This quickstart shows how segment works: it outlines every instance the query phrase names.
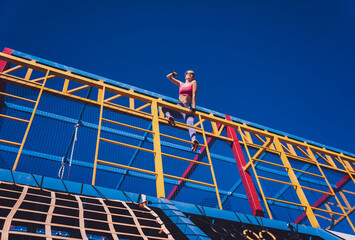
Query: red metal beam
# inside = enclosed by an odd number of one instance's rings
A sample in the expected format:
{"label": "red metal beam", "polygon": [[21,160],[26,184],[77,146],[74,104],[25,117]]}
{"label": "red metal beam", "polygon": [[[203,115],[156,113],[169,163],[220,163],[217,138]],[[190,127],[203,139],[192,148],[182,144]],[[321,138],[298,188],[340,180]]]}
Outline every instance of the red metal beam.
{"label": "red metal beam", "polygon": [[[247,198],[249,202],[251,209],[253,215],[255,216],[264,217],[264,213],[261,206],[255,187],[253,181],[249,172],[244,170],[245,165],[246,167],[246,162],[240,145],[239,142],[235,129],[227,126],[227,135],[228,137],[233,139],[232,148],[233,153],[243,185],[246,192]],[[231,121],[230,115],[226,115],[226,119],[230,121]]]}
{"label": "red metal beam", "polygon": [[[9,65],[6,61],[2,60],[0,60],[0,72],[2,72],[8,68],[9,66]],[[3,53],[11,55],[13,52],[13,50],[8,48],[4,48]]]}
{"label": "red metal beam", "polygon": [[[333,187],[334,192],[336,193],[342,189],[351,179],[349,175],[345,175],[339,182],[335,184],[336,188],[334,189]],[[332,196],[328,194],[325,194],[319,198],[312,206],[317,208],[322,205],[329,200]],[[306,216],[306,213],[304,212],[293,222],[296,224],[298,224],[305,220]],[[328,193],[331,193],[331,190],[328,190]],[[354,169],[355,171],[355,168]]]}
{"label": "red metal beam", "polygon": [[[10,64],[3,60],[0,60],[0,72],[2,72],[9,68]],[[1,92],[5,92],[6,90],[6,82],[4,81],[0,81],[0,90]],[[4,96],[2,95],[0,95],[0,113],[2,113],[3,104],[4,100]],[[13,52],[13,50],[8,48],[4,48],[3,53],[11,55]]]}
{"label": "red metal beam", "polygon": [[[187,182],[179,180],[178,184],[172,190],[167,198],[167,199],[174,200],[177,195],[181,190],[184,185],[185,187],[185,183]],[[193,173],[199,164],[195,163],[190,163],[190,164],[185,171],[181,177],[184,178],[189,178]],[[206,149],[205,147],[201,147],[200,150],[200,154],[196,154],[196,155],[193,160],[198,161],[202,161],[202,160],[206,155]],[[207,143],[209,148],[210,149],[214,143],[216,139],[210,137],[207,139]],[[217,127],[218,131],[222,125],[218,123]]]}

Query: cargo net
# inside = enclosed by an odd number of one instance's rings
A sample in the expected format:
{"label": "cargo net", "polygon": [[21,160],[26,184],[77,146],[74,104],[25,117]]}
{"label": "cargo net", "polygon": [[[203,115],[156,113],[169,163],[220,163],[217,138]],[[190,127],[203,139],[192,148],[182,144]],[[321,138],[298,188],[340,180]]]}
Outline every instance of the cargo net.
{"label": "cargo net", "polygon": [[145,205],[141,205],[137,203],[112,200],[45,190],[26,186],[8,184],[0,183],[1,204],[0,219],[1,237],[8,239],[46,239],[50,238],[57,239],[132,239],[176,239],[175,233],[171,233],[158,214],[152,209]]}

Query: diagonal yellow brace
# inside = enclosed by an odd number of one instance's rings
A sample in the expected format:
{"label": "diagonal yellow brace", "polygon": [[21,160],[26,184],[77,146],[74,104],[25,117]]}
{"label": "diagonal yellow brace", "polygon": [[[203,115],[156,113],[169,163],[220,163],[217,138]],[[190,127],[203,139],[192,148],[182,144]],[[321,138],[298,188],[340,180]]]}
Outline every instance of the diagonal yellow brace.
{"label": "diagonal yellow brace", "polygon": [[218,188],[213,167],[212,162],[210,155],[209,148],[207,142],[206,135],[204,130],[203,123],[201,116],[200,114],[199,116],[199,120],[201,123],[201,128],[203,136],[205,148],[206,148],[206,154],[208,158],[212,176],[215,189],[218,203],[219,207],[219,209],[224,209],[222,208],[222,204],[221,202]]}
{"label": "diagonal yellow brace", "polygon": [[98,96],[98,101],[100,104],[100,110],[99,123],[97,137],[95,155],[94,164],[92,181],[92,185],[95,185],[96,176],[96,172],[98,160],[99,145],[100,139],[101,129],[103,112],[103,108],[105,91],[105,86],[104,84],[102,89],[99,89]]}
{"label": "diagonal yellow brace", "polygon": [[31,116],[30,120],[29,120],[27,128],[22,141],[20,148],[13,166],[12,171],[15,171],[17,167],[18,163],[20,157],[25,143],[30,129],[36,112],[37,108],[43,92],[46,81],[50,71],[48,70],[47,69],[46,75],[40,90],[32,113]]}

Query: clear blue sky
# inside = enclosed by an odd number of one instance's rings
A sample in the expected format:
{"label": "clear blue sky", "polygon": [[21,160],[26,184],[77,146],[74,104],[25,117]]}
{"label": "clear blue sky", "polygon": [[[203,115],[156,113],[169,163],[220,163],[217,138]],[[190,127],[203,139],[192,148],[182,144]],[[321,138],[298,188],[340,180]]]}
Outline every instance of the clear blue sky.
{"label": "clear blue sky", "polygon": [[199,86],[197,104],[201,106],[350,152],[355,154],[355,115],[354,111],[355,69],[354,65],[355,47],[355,1],[350,0],[334,1],[238,1],[234,0],[206,1],[77,1],[1,0],[0,5],[0,48],[6,47],[152,91],[176,98],[178,89],[164,77],[173,70],[179,71],[181,80],[184,71],[191,69],[195,70]]}

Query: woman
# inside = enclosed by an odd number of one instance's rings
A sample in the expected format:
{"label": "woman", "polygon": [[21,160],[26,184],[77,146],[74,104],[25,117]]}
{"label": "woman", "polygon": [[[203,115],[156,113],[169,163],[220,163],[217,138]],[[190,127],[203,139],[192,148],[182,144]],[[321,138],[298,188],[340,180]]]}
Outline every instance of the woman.
{"label": "woman", "polygon": [[[179,87],[179,100],[177,105],[183,107],[188,108],[190,113],[192,113],[196,107],[196,103],[197,83],[194,79],[195,75],[194,71],[188,70],[185,74],[185,83],[182,82],[173,77],[178,74],[175,72],[168,74],[167,77],[170,81]],[[194,117],[188,114],[177,112],[167,109],[163,108],[162,110],[169,121],[169,126],[175,126],[175,122],[174,117],[180,119],[184,119],[187,125],[194,126]],[[191,150],[193,153],[197,150],[199,143],[196,138],[196,130],[193,128],[189,128],[189,134],[192,142],[193,142]],[[192,108],[190,107],[192,102]]]}

